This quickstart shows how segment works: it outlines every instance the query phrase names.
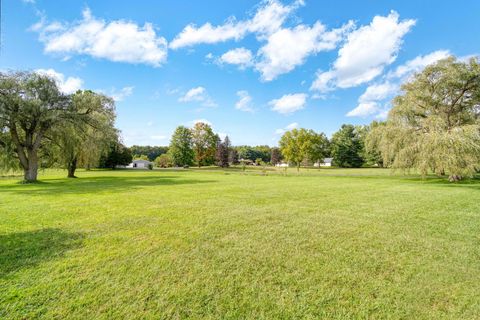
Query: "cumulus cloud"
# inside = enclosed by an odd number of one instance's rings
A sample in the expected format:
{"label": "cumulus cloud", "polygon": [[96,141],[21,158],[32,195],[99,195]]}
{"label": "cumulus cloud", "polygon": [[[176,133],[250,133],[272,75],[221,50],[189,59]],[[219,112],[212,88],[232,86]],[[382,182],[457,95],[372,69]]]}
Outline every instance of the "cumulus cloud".
{"label": "cumulus cloud", "polygon": [[217,105],[213,100],[208,94],[205,88],[201,86],[198,86],[187,91],[184,95],[179,98],[179,102],[200,102],[202,106],[209,107],[213,107]]}
{"label": "cumulus cloud", "polygon": [[277,0],[266,0],[260,4],[254,16],[249,19],[238,21],[235,17],[231,17],[222,25],[215,26],[208,22],[199,27],[193,24],[188,25],[170,42],[170,48],[177,49],[184,47],[188,47],[200,44],[210,44],[228,41],[229,40],[240,40],[250,33],[255,33],[259,39],[279,29],[286,19],[295,9],[304,4],[302,0],[298,0],[290,5],[285,6]]}
{"label": "cumulus cloud", "polygon": [[39,38],[45,45],[44,49],[45,53],[54,53],[62,55],[67,58],[72,55],[78,54],[91,56],[117,62],[138,63],[150,65],[157,67],[167,60],[167,42],[165,38],[157,35],[151,23],[145,23],[142,27],[130,21],[120,20],[108,22],[94,17],[88,8],[83,11],[81,20],[66,24],[56,22],[46,23],[44,18],[30,28],[39,33]]}
{"label": "cumulus cloud", "polygon": [[413,74],[422,70],[428,65],[433,63],[450,55],[449,51],[445,50],[438,50],[426,55],[420,56],[406,62],[384,76],[382,82],[373,84],[367,87],[364,93],[359,97],[357,107],[347,113],[346,116],[353,117],[363,117],[374,116],[380,119],[386,119],[390,105],[388,101],[399,92],[401,83],[408,80]]}
{"label": "cumulus cloud", "polygon": [[134,87],[132,86],[127,86],[118,90],[114,88],[110,91],[109,96],[110,96],[116,101],[123,101],[126,97],[130,96],[133,92]]}
{"label": "cumulus cloud", "polygon": [[63,93],[68,94],[73,93],[82,88],[83,84],[83,80],[77,77],[65,77],[64,74],[58,72],[53,69],[36,69],[35,72],[42,75],[45,75],[53,79],[56,83],[58,87]]}
{"label": "cumulus cloud", "polygon": [[274,99],[269,102],[272,110],[282,114],[289,114],[299,110],[303,109],[305,105],[307,97],[307,94],[301,93],[294,94],[287,94],[278,99]]}
{"label": "cumulus cloud", "polygon": [[230,50],[223,54],[219,59],[219,63],[224,63],[236,65],[241,69],[243,69],[251,65],[252,65],[253,56],[251,51],[247,49],[242,47],[243,48],[238,48]]}
{"label": "cumulus cloud", "polygon": [[350,22],[340,28],[327,31],[325,26],[318,21],[311,27],[302,24],[292,28],[286,28],[280,29],[269,36],[265,45],[261,47],[258,53],[260,57],[258,62],[255,68],[261,73],[263,81],[270,81],[282,74],[290,72],[296,67],[303,64],[308,56],[322,51],[333,50],[341,40],[346,32],[350,30],[353,26],[353,22]]}
{"label": "cumulus cloud", "polygon": [[387,16],[375,16],[370,24],[362,27],[353,31],[348,35],[345,44],[339,49],[338,56],[331,70],[324,72],[318,72],[316,80],[312,84],[311,89],[325,92],[339,87],[344,88],[354,87],[372,80],[383,72],[384,68],[394,62],[403,42],[403,38],[410,30],[416,21],[411,19],[399,21],[399,14],[393,11]]}
{"label": "cumulus cloud", "polygon": [[283,135],[286,132],[295,129],[299,127],[299,124],[296,122],[294,122],[288,125],[284,128],[277,129],[275,130],[275,134],[279,135]]}
{"label": "cumulus cloud", "polygon": [[252,102],[252,98],[246,90],[241,90],[236,92],[239,99],[235,105],[235,108],[238,110],[248,112],[253,112]]}

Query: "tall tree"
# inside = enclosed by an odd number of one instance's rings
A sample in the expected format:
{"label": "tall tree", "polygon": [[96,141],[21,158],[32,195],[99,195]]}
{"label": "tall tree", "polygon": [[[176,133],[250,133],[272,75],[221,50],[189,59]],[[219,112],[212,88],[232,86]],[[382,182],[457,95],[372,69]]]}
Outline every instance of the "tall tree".
{"label": "tall tree", "polygon": [[193,147],[195,154],[195,159],[199,168],[203,165],[211,165],[214,163],[215,159],[216,146],[217,142],[217,137],[214,133],[210,125],[201,122],[197,122],[192,129],[192,133]]}
{"label": "tall tree", "polygon": [[67,121],[73,121],[76,115],[71,105],[69,97],[62,94],[53,80],[46,76],[25,72],[6,74],[0,72],[0,130],[3,134],[0,146],[5,154],[16,158],[24,172],[24,181],[33,182],[37,180],[39,161],[45,137],[53,127],[64,125]]}
{"label": "tall tree", "polygon": [[275,165],[281,162],[281,160],[282,156],[279,148],[275,147],[271,149],[271,164],[274,165]]}
{"label": "tall tree", "polygon": [[416,168],[425,176],[430,170],[441,175],[448,173],[450,181],[456,181],[465,176],[472,176],[480,167],[480,65],[478,59],[473,58],[468,62],[459,61],[452,56],[427,67],[402,86],[402,94],[393,99],[393,107],[389,113],[386,125],[375,130],[375,134],[381,136],[378,143],[385,163],[394,168],[405,169]]}
{"label": "tall tree", "polygon": [[286,132],[281,138],[280,143],[280,147],[282,154],[287,161],[295,164],[298,172],[303,160],[309,160],[309,157],[315,158],[319,156],[316,152],[316,145],[314,145],[320,141],[317,134],[313,130],[309,130],[303,128],[299,129],[295,129]]}
{"label": "tall tree", "polygon": [[169,153],[175,166],[188,166],[192,164],[194,160],[193,142],[193,138],[191,130],[183,126],[178,126],[175,130],[172,136],[169,148]]}
{"label": "tall tree", "polygon": [[114,108],[114,103],[112,99],[100,94],[95,93],[89,90],[79,91],[72,95],[71,100],[72,107],[75,112],[80,115],[78,121],[71,122],[67,122],[63,125],[53,129],[50,136],[50,140],[56,148],[56,157],[67,168],[68,178],[74,178],[77,167],[83,165],[88,167],[97,164],[102,154],[107,151],[110,142],[117,140],[117,131],[114,126],[115,115]]}
{"label": "tall tree", "polygon": [[217,165],[221,167],[228,167],[229,165],[229,156],[231,148],[231,145],[230,140],[228,136],[226,136],[223,142],[221,141],[218,142],[217,145],[216,157]]}
{"label": "tall tree", "polygon": [[384,163],[379,144],[381,137],[382,136],[378,133],[382,130],[376,130],[385,125],[385,122],[373,121],[370,125],[366,126],[366,133],[364,137],[364,153],[363,157],[368,165],[376,165],[380,167],[384,167]]}
{"label": "tall tree", "polygon": [[352,125],[344,124],[339,131],[333,134],[331,144],[331,153],[334,159],[335,164],[341,167],[360,167],[364,164],[364,159],[362,158],[363,150],[363,145],[362,140],[359,133],[356,128]]}

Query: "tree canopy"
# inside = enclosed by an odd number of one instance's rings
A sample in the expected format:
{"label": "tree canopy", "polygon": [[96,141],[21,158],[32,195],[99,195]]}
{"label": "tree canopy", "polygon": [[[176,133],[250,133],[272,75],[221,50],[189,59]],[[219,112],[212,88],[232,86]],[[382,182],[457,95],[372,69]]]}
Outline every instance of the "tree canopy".
{"label": "tree canopy", "polygon": [[355,126],[347,124],[343,124],[340,130],[333,134],[331,142],[331,154],[334,158],[334,162],[337,166],[344,167],[361,167],[365,160],[362,158],[363,148],[363,142],[359,130]]}
{"label": "tree canopy", "polygon": [[194,160],[193,141],[192,133],[190,129],[184,126],[178,126],[175,130],[172,136],[169,148],[169,153],[174,166],[187,166],[192,165]]}
{"label": "tree canopy", "polygon": [[424,175],[430,171],[442,175],[448,173],[450,180],[458,180],[465,176],[472,176],[480,167],[480,66],[476,58],[466,62],[459,61],[453,57],[449,57],[427,67],[402,86],[402,93],[393,100],[393,106],[389,114],[386,125],[376,128],[373,134],[378,136],[378,144],[382,154],[384,163],[394,168],[403,169],[417,169]]}

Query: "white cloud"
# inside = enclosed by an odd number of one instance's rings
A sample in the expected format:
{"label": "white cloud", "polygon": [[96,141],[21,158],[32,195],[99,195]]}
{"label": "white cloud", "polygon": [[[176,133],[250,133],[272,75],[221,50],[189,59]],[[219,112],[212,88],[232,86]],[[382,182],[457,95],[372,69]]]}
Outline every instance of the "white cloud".
{"label": "white cloud", "polygon": [[317,78],[312,85],[311,89],[324,92],[335,89],[337,87],[344,88],[353,87],[372,80],[383,72],[384,68],[394,62],[402,44],[404,35],[409,31],[416,21],[411,19],[399,21],[399,14],[393,11],[387,16],[375,16],[370,24],[362,27],[352,32],[348,35],[345,43],[339,51],[338,56],[331,70],[323,73],[321,72],[317,73]]}
{"label": "white cloud", "polygon": [[88,8],[83,11],[83,18],[79,21],[67,24],[56,22],[45,24],[45,18],[31,27],[32,31],[37,31],[40,35],[39,39],[45,44],[44,52],[64,55],[67,59],[70,55],[77,54],[89,55],[93,57],[106,59],[117,62],[138,63],[146,64],[158,67],[167,60],[167,42],[165,38],[157,35],[152,24],[146,22],[143,27],[131,22],[123,20],[117,20],[109,22],[92,16],[91,12]]}
{"label": "white cloud", "polygon": [[296,122],[294,122],[288,125],[284,128],[278,129],[275,130],[275,134],[279,135],[283,135],[286,132],[295,129],[299,127],[299,124]]}
{"label": "white cloud", "polygon": [[272,110],[282,114],[289,114],[299,110],[303,109],[306,103],[307,95],[303,93],[299,93],[295,94],[287,94],[278,99],[273,99],[268,104],[272,106]]}
{"label": "white cloud", "polygon": [[122,101],[127,97],[131,95],[133,92],[134,87],[132,86],[127,86],[118,90],[115,88],[113,88],[106,93],[109,96],[115,101],[117,102]]}
{"label": "white cloud", "polygon": [[251,51],[242,47],[243,48],[238,48],[230,50],[223,54],[219,59],[219,63],[226,63],[231,64],[238,65],[240,69],[244,69],[244,68],[249,66],[252,65],[252,59],[253,59]]}
{"label": "white cloud", "polygon": [[253,108],[251,104],[252,100],[252,98],[247,91],[243,90],[237,91],[237,93],[239,99],[235,105],[235,109],[243,111],[248,112],[253,112]]}
{"label": "white cloud", "polygon": [[249,33],[256,33],[259,39],[279,29],[289,15],[296,9],[303,4],[303,0],[297,0],[292,5],[286,6],[281,3],[277,0],[266,0],[261,3],[253,17],[247,20],[237,21],[235,17],[231,17],[222,25],[215,26],[208,22],[199,27],[193,24],[187,25],[174,39],[170,44],[170,48],[175,49],[192,46],[200,44],[210,44],[228,41],[229,40],[239,40],[245,37]]}
{"label": "white cloud", "polygon": [[442,59],[447,58],[451,53],[447,50],[439,50],[423,56],[418,56],[415,58],[406,62],[406,63],[398,67],[392,72],[387,75],[388,78],[401,78],[408,77],[412,74],[419,71],[423,70],[426,66],[435,62]]}
{"label": "white cloud", "polygon": [[217,105],[208,94],[205,88],[201,86],[190,89],[183,96],[179,98],[179,102],[201,102],[201,105],[207,107],[212,107],[217,106]]}
{"label": "white cloud", "polygon": [[64,74],[58,72],[53,69],[38,69],[34,71],[39,74],[48,76],[54,80],[61,91],[66,94],[71,94],[82,88],[83,80],[77,77],[65,77]]}
{"label": "white cloud", "polygon": [[390,99],[399,92],[401,83],[408,80],[414,73],[423,70],[426,66],[447,57],[451,54],[446,50],[438,50],[426,55],[417,57],[399,66],[394,70],[388,73],[384,77],[383,82],[374,84],[368,86],[363,94],[359,97],[357,107],[346,114],[346,116],[353,117],[363,117],[374,116],[380,119],[386,119],[390,105],[388,101]]}
{"label": "white cloud", "polygon": [[255,68],[260,72],[264,81],[270,81],[282,74],[290,72],[297,66],[303,64],[308,56],[322,51],[333,50],[341,40],[346,32],[352,28],[354,22],[350,22],[340,28],[327,31],[325,26],[318,21],[311,27],[302,24],[292,28],[285,28],[277,31],[269,36],[265,45],[261,47],[258,53],[260,59]]}

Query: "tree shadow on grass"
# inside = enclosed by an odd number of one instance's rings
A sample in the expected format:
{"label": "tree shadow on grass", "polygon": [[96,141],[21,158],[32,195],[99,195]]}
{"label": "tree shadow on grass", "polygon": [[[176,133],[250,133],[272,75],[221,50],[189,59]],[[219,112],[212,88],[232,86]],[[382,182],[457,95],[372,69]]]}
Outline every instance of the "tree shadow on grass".
{"label": "tree shadow on grass", "polygon": [[472,189],[480,191],[480,177],[478,176],[471,178],[466,179],[456,182],[450,182],[447,177],[432,177],[425,178],[417,177],[408,179],[408,181],[413,181],[418,182],[429,185],[433,185],[442,187],[459,188]]}
{"label": "tree shadow on grass", "polygon": [[25,193],[31,195],[37,194],[42,195],[73,194],[103,193],[107,192],[133,190],[137,188],[180,185],[212,183],[217,182],[213,180],[188,179],[183,177],[173,176],[164,177],[154,176],[100,176],[96,177],[84,177],[77,179],[70,179],[66,178],[58,179],[52,179],[41,181],[31,184],[23,184],[19,183],[15,184],[0,185],[0,192],[11,192],[17,194]]}
{"label": "tree shadow on grass", "polygon": [[54,259],[62,256],[66,251],[80,247],[83,237],[81,233],[74,233],[66,232],[60,229],[50,228],[31,231],[6,234],[0,234],[0,279],[11,273],[19,271],[22,269],[32,267],[42,262]]}

